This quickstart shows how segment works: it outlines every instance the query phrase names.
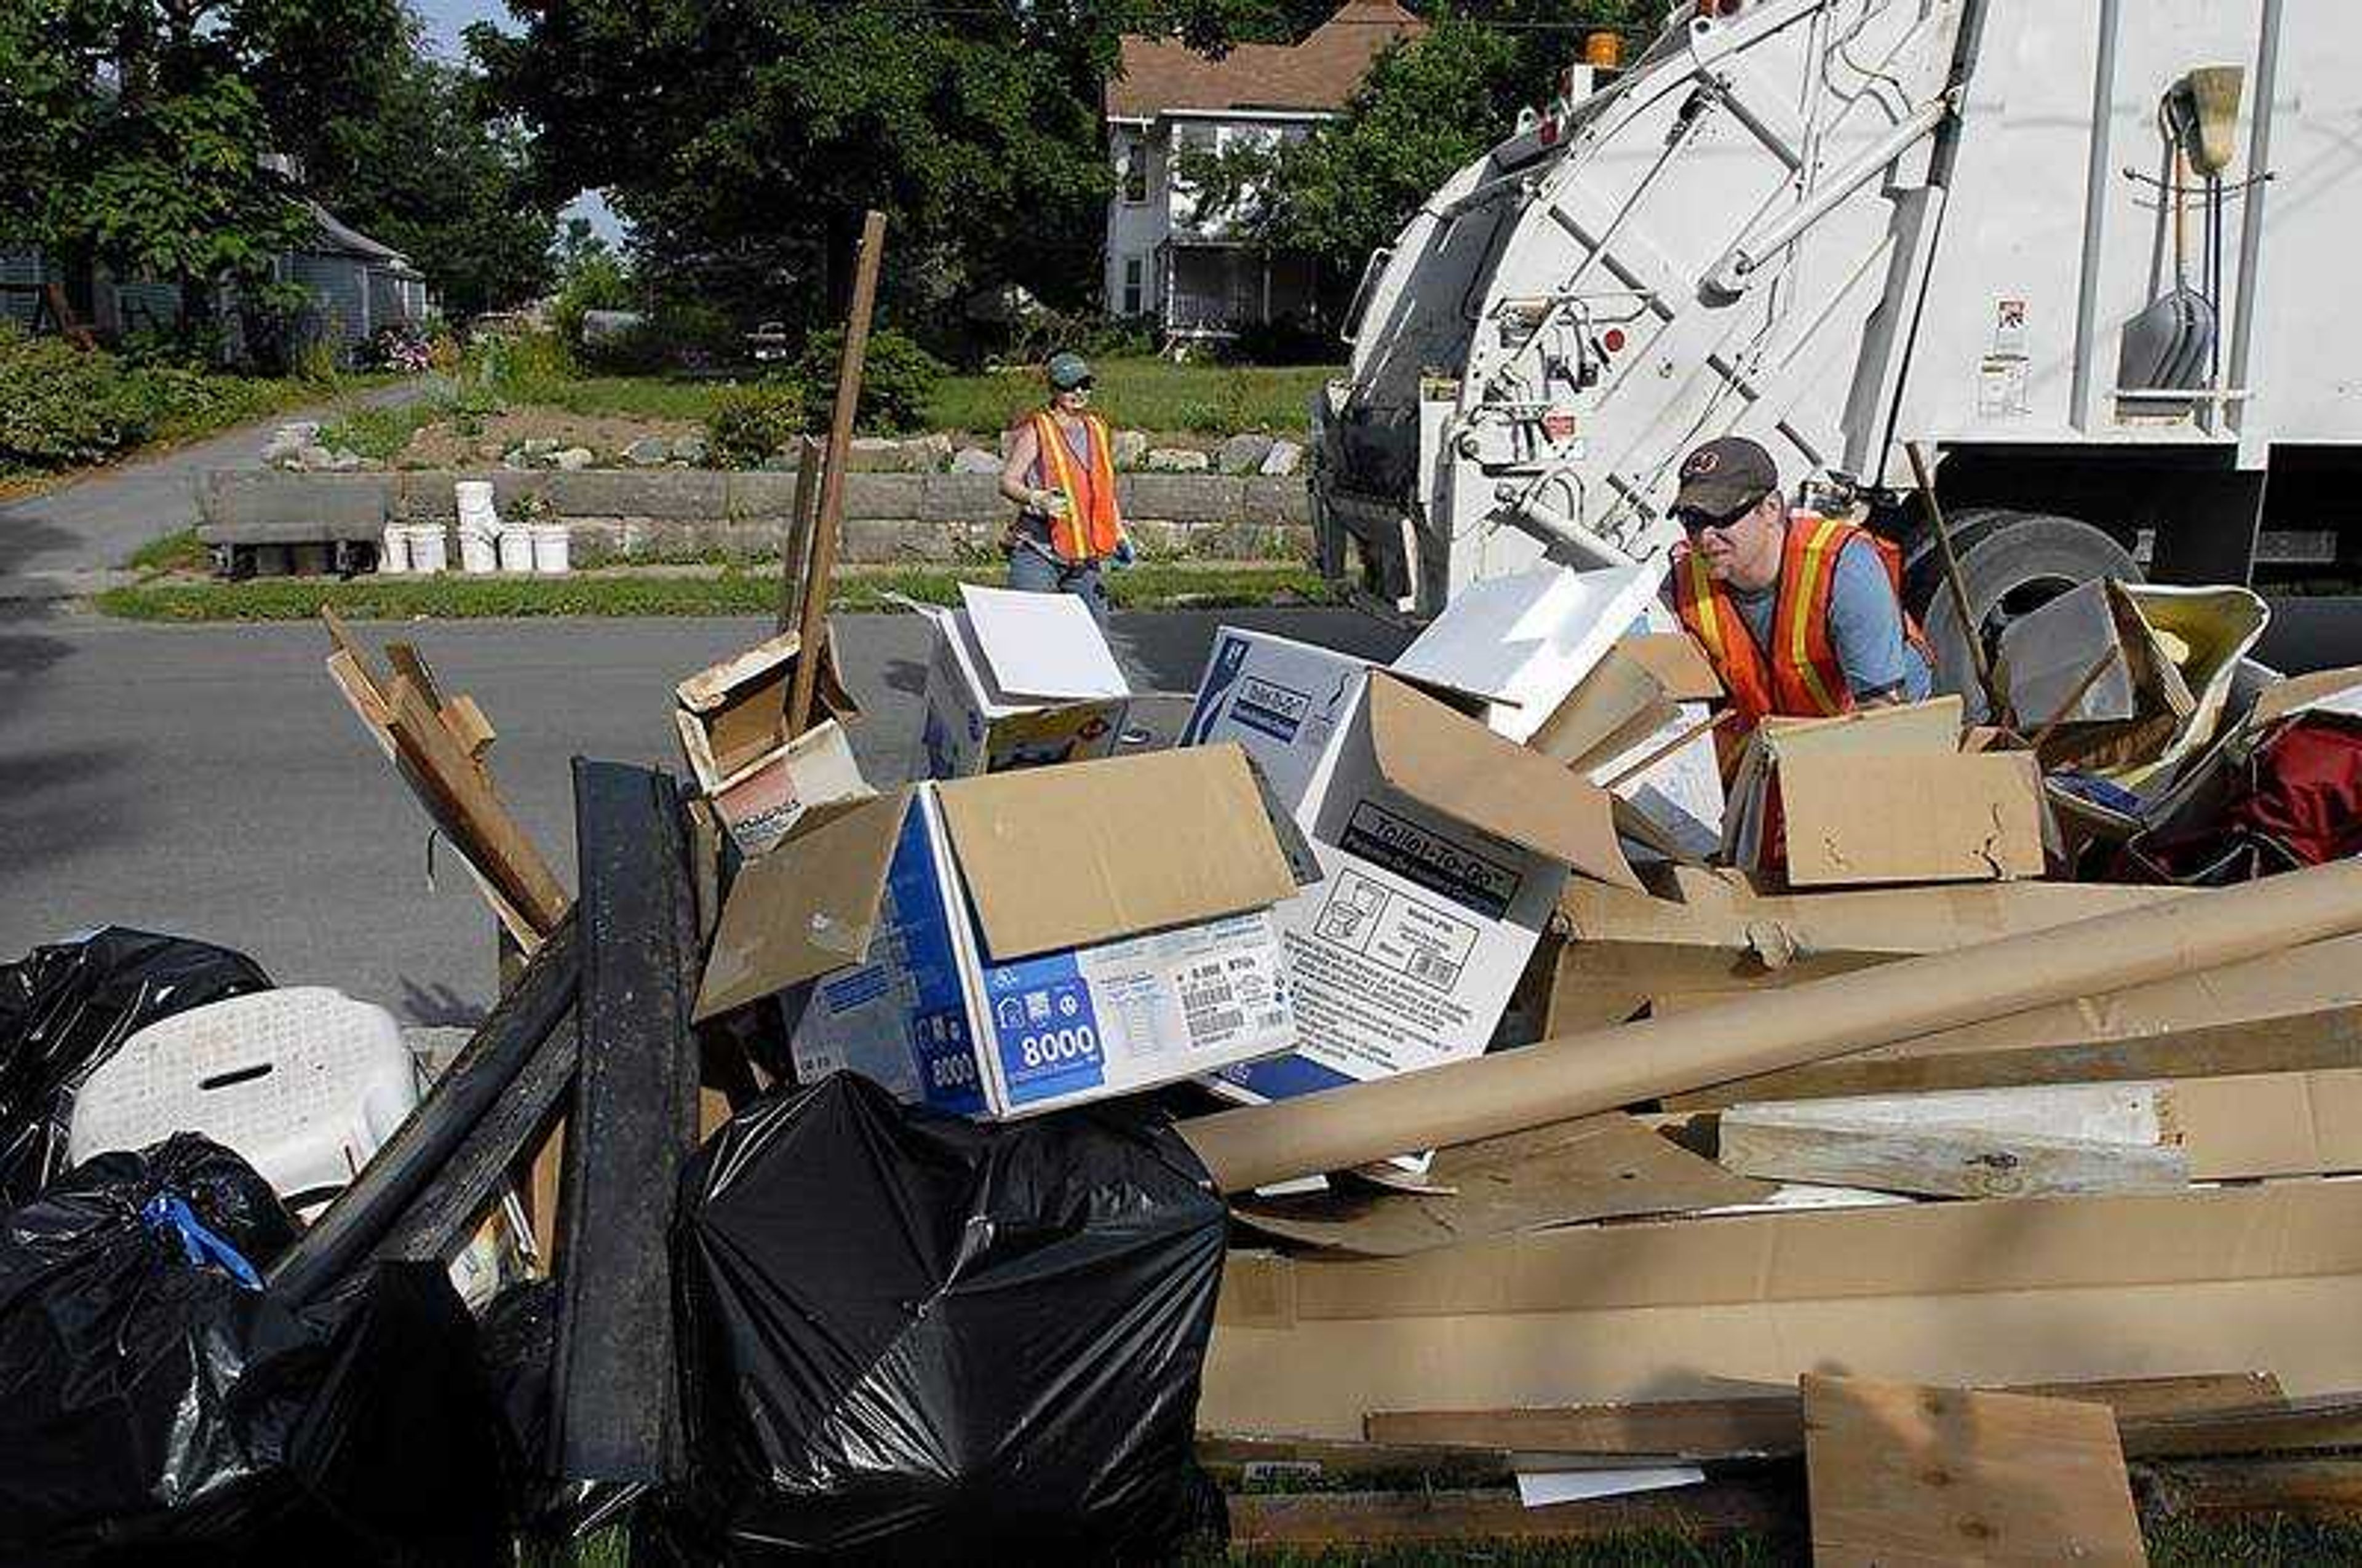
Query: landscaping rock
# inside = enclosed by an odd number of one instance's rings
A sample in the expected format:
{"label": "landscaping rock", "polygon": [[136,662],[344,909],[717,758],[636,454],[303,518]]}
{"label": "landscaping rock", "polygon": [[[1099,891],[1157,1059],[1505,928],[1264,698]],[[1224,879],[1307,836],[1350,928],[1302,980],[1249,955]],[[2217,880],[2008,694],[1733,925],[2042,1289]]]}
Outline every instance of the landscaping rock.
{"label": "landscaping rock", "polygon": [[315,443],[303,447],[297,455],[299,466],[306,470],[322,471],[330,469],[334,466],[335,455],[326,447]]}
{"label": "landscaping rock", "polygon": [[1146,452],[1143,465],[1147,471],[1153,473],[1206,473],[1213,465],[1208,454],[1202,451],[1178,448],[1156,448]]}
{"label": "landscaping rock", "polygon": [[707,460],[709,450],[707,441],[703,436],[692,433],[677,437],[671,444],[670,456],[673,460],[694,466],[702,464]]}
{"label": "landscaping rock", "polygon": [[1275,440],[1261,464],[1257,472],[1265,477],[1290,477],[1298,472],[1304,455],[1304,448],[1297,443],[1283,438]]}
{"label": "landscaping rock", "polygon": [[1006,459],[993,452],[980,447],[967,446],[954,453],[949,462],[949,471],[954,474],[999,474]]}
{"label": "landscaping rock", "polygon": [[520,447],[506,452],[501,458],[501,465],[505,470],[521,471],[530,469],[535,466],[534,460]]}
{"label": "landscaping rock", "polygon": [[1109,445],[1112,462],[1118,469],[1136,468],[1141,465],[1149,449],[1148,436],[1144,432],[1133,430],[1118,430],[1111,435]]}
{"label": "landscaping rock", "polygon": [[590,469],[595,460],[595,455],[586,447],[573,447],[556,452],[552,459],[554,466],[561,471],[576,472]]}
{"label": "landscaping rock", "polygon": [[944,471],[954,456],[954,444],[948,434],[929,433],[903,441],[904,454],[911,471],[929,473]]}
{"label": "landscaping rock", "polygon": [[330,471],[344,472],[357,471],[367,466],[367,462],[359,454],[346,448],[338,448],[332,452],[329,466]]}
{"label": "landscaping rock", "polygon": [[1273,437],[1253,433],[1242,433],[1230,437],[1222,443],[1216,456],[1216,465],[1220,472],[1228,475],[1240,476],[1256,472],[1275,446]]}
{"label": "landscaping rock", "polygon": [[522,442],[516,450],[529,461],[538,461],[553,458],[560,450],[561,444],[557,439],[550,437],[531,437]]}
{"label": "landscaping rock", "polygon": [[260,460],[267,467],[300,467],[302,451],[307,447],[317,445],[321,426],[317,421],[302,421],[281,425],[273,433],[261,450]]}
{"label": "landscaping rock", "polygon": [[625,447],[623,455],[626,461],[636,467],[660,467],[674,457],[671,444],[663,437],[651,436],[635,439]]}
{"label": "landscaping rock", "polygon": [[911,467],[903,442],[886,437],[855,437],[849,446],[848,472],[908,472]]}

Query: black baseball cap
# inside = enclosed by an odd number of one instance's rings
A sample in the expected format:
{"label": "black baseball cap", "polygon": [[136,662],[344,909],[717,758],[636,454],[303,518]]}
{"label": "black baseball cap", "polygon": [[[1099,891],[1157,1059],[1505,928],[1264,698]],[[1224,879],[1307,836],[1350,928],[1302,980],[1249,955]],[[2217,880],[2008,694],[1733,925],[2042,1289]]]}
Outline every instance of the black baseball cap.
{"label": "black baseball cap", "polygon": [[1675,513],[1691,513],[1715,519],[1733,517],[1781,488],[1777,466],[1767,449],[1752,439],[1733,436],[1710,440],[1692,451],[1680,466],[1680,487],[1672,507]]}

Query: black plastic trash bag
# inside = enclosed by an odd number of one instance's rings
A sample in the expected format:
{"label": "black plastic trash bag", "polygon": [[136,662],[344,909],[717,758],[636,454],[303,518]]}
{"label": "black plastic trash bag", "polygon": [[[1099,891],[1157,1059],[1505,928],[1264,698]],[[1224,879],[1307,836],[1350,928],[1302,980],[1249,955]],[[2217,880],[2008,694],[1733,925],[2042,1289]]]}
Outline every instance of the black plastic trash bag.
{"label": "black plastic trash bag", "polygon": [[384,1264],[334,1297],[297,1314],[251,1282],[293,1238],[292,1223],[266,1184],[231,1151],[185,1133],[145,1153],[108,1153],[74,1168],[35,1201],[0,1215],[0,1562],[327,1562],[338,1564],[497,1562],[506,1560],[510,1459],[497,1410],[478,1364],[474,1326],[438,1267]]}
{"label": "black plastic trash bag", "polygon": [[1193,1460],[1194,1414],[1223,1260],[1226,1213],[1197,1160],[1172,1132],[1077,1112],[994,1130],[907,1109],[868,1080],[840,1073],[806,1090],[778,1092],[736,1117],[709,1142],[687,1174],[674,1265],[684,1316],[696,1543],[674,1543],[689,1558],[817,1554],[911,1561],[1051,1562],[1155,1558],[1203,1520],[1204,1484]]}
{"label": "black plastic trash bag", "polygon": [[0,1209],[28,1201],[61,1165],[72,1089],[137,1030],[194,1007],[272,987],[269,977],[246,955],[201,942],[110,926],[81,939],[39,946],[19,962],[0,966]]}

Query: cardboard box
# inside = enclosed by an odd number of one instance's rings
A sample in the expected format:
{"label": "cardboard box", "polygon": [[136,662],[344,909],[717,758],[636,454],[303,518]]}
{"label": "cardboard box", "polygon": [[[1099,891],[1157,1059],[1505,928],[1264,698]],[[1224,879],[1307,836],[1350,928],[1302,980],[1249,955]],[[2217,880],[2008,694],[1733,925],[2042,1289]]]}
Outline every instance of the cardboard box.
{"label": "cardboard box", "polygon": [[2362,1377],[2362,1347],[2350,1330],[2362,1298],[2362,1181],[2328,1179],[2145,1197],[2012,1199],[1640,1221],[1548,1231],[1387,1260],[1319,1263],[1234,1253],[1226,1269],[1198,1418],[1202,1430],[1358,1438],[1366,1410],[1488,1408],[1727,1395],[1744,1383],[1791,1386],[1803,1371],[1920,1376],[1949,1383],[1986,1384],[2270,1368],[2292,1396],[2354,1387]]}
{"label": "cardboard box", "polygon": [[863,778],[842,725],[860,712],[842,684],[831,650],[823,644],[814,688],[815,712],[826,716],[799,737],[788,734],[787,708],[800,646],[798,633],[782,633],[678,683],[675,719],[679,745],[691,773],[742,854],[757,855],[787,837],[812,809],[872,797],[875,793]]}
{"label": "cardboard box", "polygon": [[928,777],[949,778],[1107,756],[1116,747],[1130,689],[1099,628],[1081,602],[1070,595],[1038,593],[963,585],[960,610],[911,605],[932,623],[935,635],[924,689],[922,746]]}
{"label": "cardboard box", "polygon": [[1358,700],[1371,666],[1368,660],[1264,632],[1224,625],[1218,629],[1209,660],[1179,744],[1186,746],[1234,741],[1245,747],[1276,798],[1293,812],[1302,801],[1311,779],[1345,715]]}
{"label": "cardboard box", "polygon": [[1475,582],[1461,591],[1390,667],[1406,679],[1451,686],[1485,699],[1485,722],[1497,733],[1520,743],[1530,739],[1622,636],[1644,627],[1666,570],[1661,563],[1577,572],[1554,567]]}
{"label": "cardboard box", "polygon": [[809,830],[744,870],[724,908],[699,1006],[700,1017],[786,988],[796,1072],[806,1081],[842,1067],[864,1073],[906,1099],[955,1113],[1003,1120],[1151,1087],[1286,1049],[1295,1040],[1292,1007],[1269,907],[1296,889],[1241,751],[1223,745],[907,789]]}
{"label": "cardboard box", "polygon": [[1619,848],[1607,795],[1386,672],[1371,673],[1309,781],[1297,813],[1327,875],[1276,911],[1296,1001],[1300,1045],[1290,1056],[1226,1071],[1218,1086],[1236,1098],[1263,1101],[1464,1059],[1484,1051],[1562,887],[1568,868],[1629,889],[1640,887]]}

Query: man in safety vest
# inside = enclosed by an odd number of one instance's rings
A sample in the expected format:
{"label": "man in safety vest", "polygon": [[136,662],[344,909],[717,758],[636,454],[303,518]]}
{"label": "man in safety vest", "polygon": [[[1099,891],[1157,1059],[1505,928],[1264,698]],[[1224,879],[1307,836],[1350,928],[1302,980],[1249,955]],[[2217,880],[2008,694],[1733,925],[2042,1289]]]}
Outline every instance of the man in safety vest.
{"label": "man in safety vest", "polygon": [[1682,623],[1706,650],[1737,715],[1717,733],[1727,758],[1765,715],[1827,716],[1866,706],[1924,700],[1932,689],[1933,654],[1924,634],[1901,607],[1901,554],[1891,542],[1852,525],[1787,508],[1774,460],[1760,444],[1727,436],[1704,444],[1683,459],[1673,513],[1688,537],[1673,553],[1671,591]]}
{"label": "man in safety vest", "polygon": [[1083,599],[1095,617],[1104,621],[1110,606],[1101,573],[1102,563],[1129,566],[1132,554],[1120,515],[1109,436],[1105,421],[1087,410],[1093,384],[1088,365],[1076,353],[1053,355],[1045,370],[1052,401],[1016,428],[999,482],[1000,493],[1021,509],[1005,541],[1011,589],[1073,593]]}

